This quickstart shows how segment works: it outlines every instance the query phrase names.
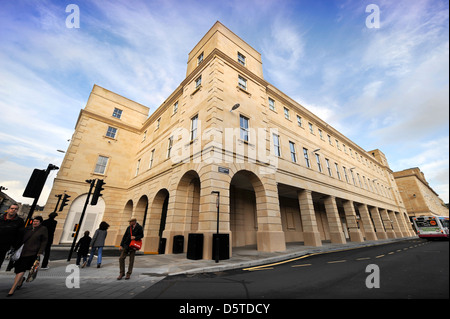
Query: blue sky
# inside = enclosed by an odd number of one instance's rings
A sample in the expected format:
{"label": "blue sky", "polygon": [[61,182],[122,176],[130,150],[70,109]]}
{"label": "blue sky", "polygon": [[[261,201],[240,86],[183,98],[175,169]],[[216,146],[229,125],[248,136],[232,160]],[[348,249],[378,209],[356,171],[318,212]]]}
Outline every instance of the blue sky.
{"label": "blue sky", "polygon": [[[316,114],[366,150],[380,148],[386,155],[393,171],[419,166],[432,187],[446,203],[449,198],[449,2],[440,0],[335,0],[314,0],[296,1],[282,0],[198,1],[166,0],[162,1],[144,0],[123,1],[1,0],[0,9],[0,185],[8,187],[7,194],[20,201],[32,202],[20,197],[34,168],[45,169],[49,163],[60,165],[64,155],[55,150],[66,150],[80,111],[85,105],[92,87],[96,84],[150,107],[152,112],[169,96],[185,77],[188,53],[217,20],[221,22],[262,54],[264,76],[266,80]],[[74,3],[80,8],[80,28],[66,28],[66,7]],[[366,19],[370,14],[365,7],[374,3],[380,10],[380,28],[367,28]],[[39,203],[44,204],[51,188],[51,182],[56,175],[55,170],[50,176]]]}

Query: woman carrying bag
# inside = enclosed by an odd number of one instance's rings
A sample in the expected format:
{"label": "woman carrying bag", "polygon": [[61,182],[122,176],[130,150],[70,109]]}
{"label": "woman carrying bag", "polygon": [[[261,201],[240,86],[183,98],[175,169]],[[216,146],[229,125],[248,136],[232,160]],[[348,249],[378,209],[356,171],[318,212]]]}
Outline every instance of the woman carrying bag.
{"label": "woman carrying bag", "polygon": [[102,252],[103,248],[105,245],[105,241],[107,234],[107,230],[109,226],[110,225],[103,221],[100,224],[99,228],[96,230],[91,242],[91,247],[92,247],[89,259],[86,266],[90,267],[90,265],[93,259],[95,253],[98,248],[97,263],[97,268],[101,268],[102,256]]}
{"label": "woman carrying bag", "polygon": [[16,276],[12,287],[7,296],[10,297],[14,294],[15,290],[20,288],[25,280],[24,275],[26,271],[32,268],[36,261],[38,261],[44,252],[48,239],[48,232],[46,227],[41,225],[43,220],[41,216],[38,216],[33,219],[33,223],[25,229],[23,237],[23,245],[20,257],[14,264]]}

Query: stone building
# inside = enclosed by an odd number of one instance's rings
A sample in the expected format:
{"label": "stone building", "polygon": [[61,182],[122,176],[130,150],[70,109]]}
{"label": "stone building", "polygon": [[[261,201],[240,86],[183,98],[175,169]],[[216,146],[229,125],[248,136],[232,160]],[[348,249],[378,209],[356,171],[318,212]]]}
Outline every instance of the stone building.
{"label": "stone building", "polygon": [[[301,242],[310,246],[320,246],[324,240],[339,243],[409,236],[413,234],[404,205],[400,205],[400,197],[385,155],[379,150],[366,151],[264,79],[260,54],[218,21],[189,53],[186,77],[168,98],[148,117],[149,108],[95,85],[85,107],[80,113],[71,142],[57,176],[46,207],[55,207],[56,194],[68,193],[73,201],[59,215],[55,243],[71,243],[74,225],[78,221],[89,187],[85,180],[98,178],[105,181],[104,194],[96,206],[90,206],[81,230],[95,230],[103,219],[110,224],[107,245],[118,245],[131,217],[136,217],[145,230],[143,252],[158,253],[161,238],[165,238],[165,253],[172,253],[174,236],[184,235],[184,252],[188,244],[188,233],[204,234],[203,259],[212,258],[212,239],[217,230],[230,236],[230,254],[233,247],[253,245],[259,251],[284,251],[288,242]],[[220,192],[219,223],[217,227],[217,194],[211,192]]]}
{"label": "stone building", "polygon": [[409,216],[449,216],[449,210],[437,193],[432,189],[426,180],[425,176],[421,170],[417,167],[395,172],[393,174],[405,207]]}

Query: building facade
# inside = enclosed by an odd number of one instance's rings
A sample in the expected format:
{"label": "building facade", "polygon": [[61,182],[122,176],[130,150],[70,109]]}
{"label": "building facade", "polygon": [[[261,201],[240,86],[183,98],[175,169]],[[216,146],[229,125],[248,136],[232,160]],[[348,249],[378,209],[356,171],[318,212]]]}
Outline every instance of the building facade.
{"label": "building facade", "polygon": [[[188,233],[204,234],[203,258],[212,259],[212,239],[217,230],[230,236],[230,248],[252,245],[259,251],[284,251],[288,242],[301,242],[309,246],[321,246],[323,241],[338,243],[410,236],[413,232],[385,155],[378,149],[367,152],[298,103],[264,80],[260,54],[218,21],[189,53],[186,78],[150,117],[148,108],[95,85],[85,107],[80,113],[71,142],[57,176],[46,207],[55,207],[57,194],[71,194],[72,204],[59,214],[55,243],[70,242],[89,187],[85,180],[99,178],[105,181],[104,191],[98,205],[89,207],[82,230],[94,230],[103,219],[111,225],[107,239],[107,245],[118,245],[131,217],[136,217],[144,229],[143,252],[158,253],[161,238],[165,238],[165,253],[172,253],[174,236],[184,235],[184,252],[188,244]],[[216,206],[219,197],[219,214]]]}
{"label": "building facade", "polygon": [[426,180],[425,176],[419,168],[416,167],[396,172],[393,173],[396,182],[404,204],[409,216],[449,216],[449,210],[437,193],[432,189]]}

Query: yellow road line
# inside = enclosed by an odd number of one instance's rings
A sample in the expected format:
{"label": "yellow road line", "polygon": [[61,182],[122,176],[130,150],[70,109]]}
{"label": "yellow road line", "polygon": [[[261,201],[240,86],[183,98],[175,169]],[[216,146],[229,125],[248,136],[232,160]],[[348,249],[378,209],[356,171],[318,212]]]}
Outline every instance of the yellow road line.
{"label": "yellow road line", "polygon": [[360,261],[363,260],[367,260],[371,258],[369,257],[365,257],[361,258],[357,258],[356,260]]}
{"label": "yellow road line", "polygon": [[328,264],[339,263],[346,262],[346,260],[339,260],[337,261],[333,261],[327,262]]}
{"label": "yellow road line", "polygon": [[279,262],[265,265],[258,266],[242,269],[248,271],[258,270],[269,267],[283,264],[298,260],[312,256],[317,254],[308,254],[310,255],[306,255],[299,257],[295,258]]}
{"label": "yellow road line", "polygon": [[376,256],[376,258],[381,258],[385,256],[384,254],[382,255]]}
{"label": "yellow road line", "polygon": [[295,265],[291,266],[292,268],[299,267],[311,266],[313,264],[302,264],[300,265]]}

